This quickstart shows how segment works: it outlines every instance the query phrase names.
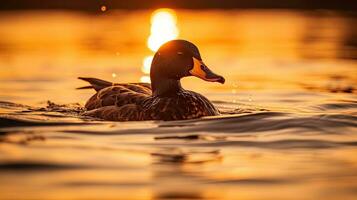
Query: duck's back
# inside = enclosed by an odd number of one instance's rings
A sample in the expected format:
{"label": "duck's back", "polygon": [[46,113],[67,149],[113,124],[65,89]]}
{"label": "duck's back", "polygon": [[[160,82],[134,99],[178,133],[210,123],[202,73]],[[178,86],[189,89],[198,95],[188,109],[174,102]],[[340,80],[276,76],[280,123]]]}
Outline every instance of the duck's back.
{"label": "duck's back", "polygon": [[106,81],[100,79],[92,78],[88,78],[80,77],[79,79],[89,82],[92,85],[79,88],[80,89],[85,89],[92,88],[96,90],[96,93],[86,102],[85,107],[88,110],[83,115],[104,119],[106,120],[119,121],[145,120],[142,110],[140,106],[141,102],[151,96],[151,85],[146,83],[134,83],[116,84]]}

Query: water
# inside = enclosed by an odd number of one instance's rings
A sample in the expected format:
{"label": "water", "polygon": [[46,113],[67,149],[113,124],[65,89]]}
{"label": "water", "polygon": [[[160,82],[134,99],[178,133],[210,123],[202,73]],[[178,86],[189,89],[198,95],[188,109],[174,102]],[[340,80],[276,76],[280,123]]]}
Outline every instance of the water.
{"label": "water", "polygon": [[80,116],[84,102],[94,93],[89,90],[74,90],[84,84],[75,77],[80,76],[91,76],[118,82],[137,82],[145,73],[141,72],[143,59],[153,53],[145,45],[150,32],[150,11],[109,11],[101,14],[54,11],[0,13],[0,181],[0,198],[7,199],[355,199],[357,195],[357,152],[356,45],[357,31],[355,26],[357,18],[350,14],[328,11],[300,12],[287,10],[201,11],[177,10],[177,24],[181,37],[197,43],[207,65],[227,79],[225,85],[204,82],[194,78],[183,79],[183,87],[202,93],[208,97],[224,114],[220,116],[184,121],[106,122]]}

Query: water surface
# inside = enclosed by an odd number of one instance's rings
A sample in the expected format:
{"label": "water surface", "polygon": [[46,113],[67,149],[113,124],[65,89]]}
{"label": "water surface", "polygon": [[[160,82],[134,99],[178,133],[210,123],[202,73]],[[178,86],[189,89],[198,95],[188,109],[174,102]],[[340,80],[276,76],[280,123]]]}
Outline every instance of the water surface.
{"label": "water surface", "polygon": [[354,15],[330,11],[252,10],[220,11],[202,11],[176,10],[179,38],[188,39],[199,46],[203,58],[210,68],[225,77],[227,81],[225,85],[204,82],[194,78],[184,78],[183,87],[205,94],[223,112],[221,116],[184,121],[107,122],[80,116],[83,104],[94,92],[89,90],[74,90],[85,84],[75,78],[79,76],[92,76],[116,82],[138,82],[145,73],[142,69],[143,60],[153,53],[146,45],[150,32],[150,11],[109,11],[102,13],[87,13],[58,11],[0,12],[0,194],[2,199],[355,199],[357,195],[357,101],[356,97],[357,19]]}

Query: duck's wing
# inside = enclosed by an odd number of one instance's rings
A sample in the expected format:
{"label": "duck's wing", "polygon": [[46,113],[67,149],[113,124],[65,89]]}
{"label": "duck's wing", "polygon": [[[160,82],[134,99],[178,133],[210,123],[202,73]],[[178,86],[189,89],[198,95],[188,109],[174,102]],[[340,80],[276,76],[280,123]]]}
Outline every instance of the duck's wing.
{"label": "duck's wing", "polygon": [[114,105],[118,107],[120,107],[129,104],[138,104],[138,105],[144,100],[151,95],[151,90],[148,89],[144,87],[131,84],[125,84],[121,85],[116,85],[104,88],[92,96],[87,102],[85,106],[88,110],[90,110],[106,106],[110,106]]}
{"label": "duck's wing", "polygon": [[114,84],[103,80],[92,78],[79,78],[88,82],[89,82],[93,88],[98,92],[92,96],[87,102],[85,106],[87,110],[91,110],[107,106],[111,106],[116,105],[114,106],[120,107],[125,105],[130,104],[138,105],[149,96],[152,94],[151,89],[151,85],[146,83],[124,83],[126,84],[116,83]]}
{"label": "duck's wing", "polygon": [[110,106],[106,106],[91,110],[84,113],[83,115],[102,119],[110,121],[136,121],[147,120],[146,116],[141,107],[135,104],[127,104],[119,107],[114,105]]}

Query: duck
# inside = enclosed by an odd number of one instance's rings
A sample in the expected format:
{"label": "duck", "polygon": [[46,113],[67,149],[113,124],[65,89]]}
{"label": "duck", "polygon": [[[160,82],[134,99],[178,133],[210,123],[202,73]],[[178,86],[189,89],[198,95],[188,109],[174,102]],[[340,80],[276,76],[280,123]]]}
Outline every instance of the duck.
{"label": "duck", "polygon": [[220,114],[219,110],[204,96],[196,92],[184,89],[181,84],[180,80],[185,77],[194,76],[206,81],[211,82],[225,83],[224,77],[218,75],[210,70],[203,62],[198,48],[192,43],[186,40],[181,40],[177,39],[166,42],[160,47],[154,55],[151,65],[150,76],[151,83],[114,83],[96,78],[78,77],[80,79],[89,83],[91,85],[78,88],[79,89],[93,89],[97,92],[89,98],[85,105],[85,111],[83,115],[110,121],[133,121],[156,120],[170,121],[171,120],[185,120],[218,115]]}

